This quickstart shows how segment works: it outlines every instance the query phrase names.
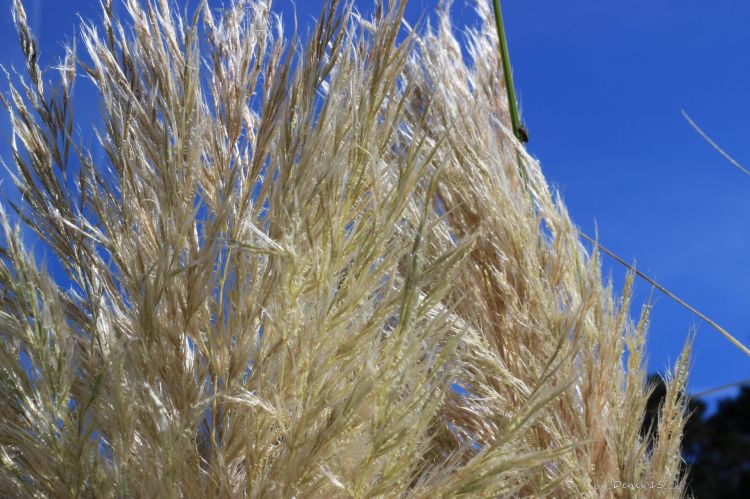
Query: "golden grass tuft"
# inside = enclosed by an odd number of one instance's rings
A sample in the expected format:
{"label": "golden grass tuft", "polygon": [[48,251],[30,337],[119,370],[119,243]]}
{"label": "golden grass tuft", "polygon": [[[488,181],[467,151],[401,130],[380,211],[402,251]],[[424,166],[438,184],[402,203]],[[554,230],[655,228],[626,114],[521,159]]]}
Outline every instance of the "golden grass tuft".
{"label": "golden grass tuft", "polygon": [[[78,48],[70,46],[53,82],[47,81],[20,0],[14,0],[13,12],[27,63],[26,77],[10,78],[4,102],[11,116],[13,177],[23,201],[13,206],[15,223],[3,209],[0,268],[0,491],[17,497],[477,497],[526,496],[587,497],[636,495],[614,484],[653,484],[637,496],[680,497],[684,489],[679,456],[689,344],[676,367],[655,435],[643,439],[640,430],[648,396],[643,363],[648,308],[635,323],[629,316],[631,277],[620,300],[602,280],[598,255],[588,255],[560,200],[551,193],[537,163],[523,152],[526,180],[519,172],[492,15],[484,1],[477,5],[483,23],[468,34],[469,61],[465,60],[444,8],[435,27],[411,31],[403,24],[403,1],[366,20],[335,0],[325,8],[306,46],[287,41],[266,0],[234,0],[220,13],[203,4],[192,15],[180,14],[165,0],[126,0],[127,20],[114,17],[111,0],[104,0],[102,23],[83,25]],[[79,75],[97,88],[102,119],[96,135],[105,154],[99,159],[77,129],[70,96]],[[46,244],[49,260],[37,263],[21,241],[30,229]]]}

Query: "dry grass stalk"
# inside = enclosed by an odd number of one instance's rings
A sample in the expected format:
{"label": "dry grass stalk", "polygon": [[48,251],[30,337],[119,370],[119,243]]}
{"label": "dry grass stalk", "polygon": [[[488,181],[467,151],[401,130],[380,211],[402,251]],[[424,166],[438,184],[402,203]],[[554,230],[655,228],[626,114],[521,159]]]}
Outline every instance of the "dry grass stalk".
{"label": "dry grass stalk", "polygon": [[[679,453],[688,347],[678,364],[656,436],[644,440],[639,432],[648,394],[642,362],[648,309],[635,324],[629,318],[630,279],[620,302],[602,281],[598,257],[587,255],[561,202],[551,194],[536,162],[523,155],[533,202],[520,179],[506,101],[499,85],[497,38],[487,4],[478,4],[483,24],[469,35],[470,62],[465,60],[444,9],[435,28],[403,35],[403,2],[364,20],[336,1],[325,10],[306,46],[285,43],[281,27],[263,0],[235,0],[221,13],[202,6],[190,17],[181,16],[166,0],[126,0],[127,21],[113,17],[111,0],[104,1],[102,25],[85,24],[78,52],[71,46],[53,84],[47,80],[20,0],[12,9],[27,62],[27,77],[10,79],[4,102],[12,117],[14,180],[22,195],[15,226],[3,210],[0,321],[0,489],[13,496],[90,497],[279,497],[628,496],[627,490],[597,490],[615,483],[662,482],[665,489],[643,491],[653,497],[682,495]],[[71,105],[73,84],[81,74],[98,89],[102,118],[97,137],[106,154],[99,160],[77,131]],[[36,232],[49,249],[47,262],[37,262],[23,246],[21,225]]]}

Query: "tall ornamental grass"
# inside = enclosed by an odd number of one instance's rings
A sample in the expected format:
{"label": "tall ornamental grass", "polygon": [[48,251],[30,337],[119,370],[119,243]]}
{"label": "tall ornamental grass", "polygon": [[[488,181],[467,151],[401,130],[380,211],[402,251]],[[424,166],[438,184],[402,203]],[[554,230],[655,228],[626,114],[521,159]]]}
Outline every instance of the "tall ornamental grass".
{"label": "tall ornamental grass", "polygon": [[[632,277],[619,298],[602,278],[598,254],[586,252],[562,203],[511,131],[494,23],[488,2],[477,3],[481,23],[459,42],[445,6],[430,26],[412,30],[403,20],[405,3],[377,4],[370,18],[335,0],[326,6],[305,44],[289,40],[266,0],[231,0],[223,11],[203,4],[189,11],[163,0],[126,0],[123,19],[113,14],[112,0],[104,0],[101,21],[84,23],[62,61],[46,61],[39,52],[20,0],[13,0],[13,15],[25,57],[25,75],[10,72],[3,99],[12,123],[8,167],[21,201],[5,203],[0,219],[0,491],[11,497],[541,497],[680,497],[684,490],[679,454],[689,345],[677,363],[654,432],[643,437],[640,431],[649,391],[643,364],[648,308],[633,322],[629,311]],[[92,141],[71,107],[75,85],[93,85],[98,97],[100,116]]]}

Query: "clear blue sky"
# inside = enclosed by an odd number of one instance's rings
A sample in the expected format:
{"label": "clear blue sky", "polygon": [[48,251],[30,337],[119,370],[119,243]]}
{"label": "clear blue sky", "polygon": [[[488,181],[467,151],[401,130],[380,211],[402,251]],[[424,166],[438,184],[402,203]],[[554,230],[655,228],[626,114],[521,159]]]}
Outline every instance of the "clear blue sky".
{"label": "clear blue sky", "polygon": [[[597,223],[601,242],[724,326],[746,344],[750,344],[750,192],[750,180],[728,165],[690,128],[679,113],[683,108],[718,142],[742,163],[750,166],[750,149],[747,139],[750,128],[750,29],[750,3],[733,0],[503,0],[514,74],[524,119],[531,136],[529,148],[540,160],[549,183],[559,188],[576,223],[591,234]],[[693,392],[750,377],[750,360],[709,327],[657,291],[649,344],[650,369],[662,370],[675,359],[691,328],[697,328],[691,388]],[[74,33],[78,13],[85,18],[99,18],[98,3],[90,0],[25,0],[26,9],[40,39],[43,62],[51,66],[61,53],[61,43]],[[10,16],[11,0],[0,0],[0,62],[21,68],[20,55]],[[319,11],[323,0],[298,0],[296,10],[301,26],[307,26]],[[453,11],[457,26],[476,22],[470,0],[454,0]],[[423,12],[434,13],[438,0],[411,0],[406,19],[415,22]],[[82,85],[78,90],[78,117],[95,116],[96,105],[80,105],[90,95]],[[8,119],[0,119],[0,154],[7,161]],[[275,9],[291,22],[292,1],[276,0]],[[622,285],[624,269],[605,260],[617,287]],[[651,292],[649,284],[637,283],[637,298],[641,303]],[[364,13],[371,9],[372,1],[358,0],[357,4]]]}

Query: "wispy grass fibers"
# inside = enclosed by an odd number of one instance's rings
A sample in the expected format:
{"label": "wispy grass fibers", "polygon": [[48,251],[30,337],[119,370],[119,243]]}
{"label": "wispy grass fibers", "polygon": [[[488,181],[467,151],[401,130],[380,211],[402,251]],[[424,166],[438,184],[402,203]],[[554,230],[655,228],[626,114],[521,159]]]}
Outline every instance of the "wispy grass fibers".
{"label": "wispy grass fibers", "polygon": [[[25,77],[10,77],[4,99],[12,124],[10,169],[23,201],[2,211],[0,271],[0,491],[18,497],[368,497],[627,496],[615,483],[663,484],[642,493],[654,497],[682,495],[679,454],[689,347],[677,363],[656,433],[643,439],[640,430],[649,391],[642,364],[648,308],[635,323],[629,316],[631,277],[620,300],[602,281],[598,256],[588,256],[561,202],[551,194],[537,164],[515,145],[505,95],[497,90],[502,65],[489,5],[478,3],[482,23],[468,35],[469,60],[464,60],[446,9],[439,11],[436,26],[403,33],[404,3],[397,2],[366,20],[335,0],[327,6],[305,46],[287,42],[266,1],[236,0],[221,12],[202,5],[189,18],[165,1],[126,0],[125,20],[114,17],[111,0],[104,1],[102,22],[83,25],[78,43],[52,71],[45,70],[20,0],[12,7],[27,65]],[[76,82],[95,86],[102,114],[96,145],[83,141],[72,108],[72,90]],[[31,230],[46,246],[46,261],[37,261],[22,242]],[[515,154],[522,154],[528,177],[522,181]]]}

